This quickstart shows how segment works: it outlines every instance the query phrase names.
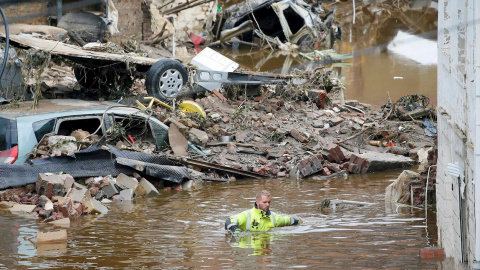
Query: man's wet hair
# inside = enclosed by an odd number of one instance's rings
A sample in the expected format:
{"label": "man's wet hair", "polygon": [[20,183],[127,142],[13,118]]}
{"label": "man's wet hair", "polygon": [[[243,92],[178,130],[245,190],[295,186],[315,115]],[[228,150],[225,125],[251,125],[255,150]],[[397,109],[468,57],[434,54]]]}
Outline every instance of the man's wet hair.
{"label": "man's wet hair", "polygon": [[256,200],[262,199],[261,198],[262,196],[266,196],[271,197],[270,191],[269,193],[267,190],[261,190],[263,191],[259,191],[256,195]]}

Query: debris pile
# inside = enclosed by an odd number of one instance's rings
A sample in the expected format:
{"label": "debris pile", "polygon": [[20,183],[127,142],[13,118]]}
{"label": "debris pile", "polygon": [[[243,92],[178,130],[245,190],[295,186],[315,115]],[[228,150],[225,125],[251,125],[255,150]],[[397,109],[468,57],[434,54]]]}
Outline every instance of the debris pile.
{"label": "debris pile", "polygon": [[[1,199],[6,207],[13,213],[23,214],[37,216],[46,222],[50,222],[66,218],[74,220],[83,215],[90,214],[97,214],[108,213],[108,208],[104,205],[114,201],[130,201],[135,198],[153,196],[159,196],[158,186],[155,186],[149,181],[137,174],[133,178],[124,174],[120,174],[115,178],[111,176],[90,178],[76,181],[72,176],[65,174],[39,173],[36,184],[32,184],[17,188],[7,190],[1,194]],[[85,185],[80,184],[81,180]]]}

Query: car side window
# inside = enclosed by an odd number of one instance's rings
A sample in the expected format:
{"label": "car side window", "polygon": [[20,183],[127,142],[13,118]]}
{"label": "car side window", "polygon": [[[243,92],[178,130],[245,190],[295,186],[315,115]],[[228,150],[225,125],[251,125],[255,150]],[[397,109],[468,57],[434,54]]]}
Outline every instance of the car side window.
{"label": "car side window", "polygon": [[32,125],[33,130],[37,141],[41,141],[41,140],[45,134],[49,133],[54,131],[55,122],[55,118],[51,118],[53,119],[47,119],[35,122]]}
{"label": "car side window", "polygon": [[113,137],[117,137],[119,139],[123,139],[118,136],[119,135],[129,142],[140,146],[145,149],[150,146],[154,146],[155,150],[160,150],[164,148],[167,144],[165,139],[168,139],[167,132],[155,123],[143,117],[139,117],[131,115],[127,116],[121,115],[115,115],[115,121]]}
{"label": "car side window", "polygon": [[94,133],[102,137],[103,133],[101,126],[102,124],[102,115],[84,115],[82,116],[77,116],[61,118],[57,118],[57,126],[55,130],[56,134],[59,135],[70,136],[72,132],[79,129],[87,132],[90,134]]}

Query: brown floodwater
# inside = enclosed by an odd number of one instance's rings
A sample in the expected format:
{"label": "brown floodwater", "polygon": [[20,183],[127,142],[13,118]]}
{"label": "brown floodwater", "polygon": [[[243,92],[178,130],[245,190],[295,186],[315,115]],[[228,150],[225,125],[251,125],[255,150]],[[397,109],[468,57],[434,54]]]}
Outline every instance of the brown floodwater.
{"label": "brown floodwater", "polygon": [[[421,248],[436,245],[437,236],[434,212],[408,206],[386,204],[384,200],[384,189],[399,175],[399,171],[377,174],[353,175],[346,178],[324,181],[305,179],[301,180],[279,179],[256,180],[248,179],[228,183],[216,182],[204,182],[197,185],[196,189],[173,192],[162,191],[159,197],[138,199],[130,203],[110,203],[108,214],[84,216],[78,219],[68,229],[68,243],[34,245],[33,241],[37,232],[44,232],[55,228],[35,220],[16,216],[3,211],[0,217],[0,225],[3,229],[0,241],[0,268],[35,269],[274,269],[298,268],[319,269],[437,269],[437,262],[421,262],[418,255]],[[299,226],[276,228],[266,233],[248,233],[236,239],[225,232],[223,222],[228,216],[252,207],[255,192],[263,189],[269,190],[273,196],[271,210],[281,214],[290,214],[303,220],[303,224]],[[318,208],[324,198],[350,200],[374,203],[374,205],[350,208],[339,208],[335,211],[323,212]]]}

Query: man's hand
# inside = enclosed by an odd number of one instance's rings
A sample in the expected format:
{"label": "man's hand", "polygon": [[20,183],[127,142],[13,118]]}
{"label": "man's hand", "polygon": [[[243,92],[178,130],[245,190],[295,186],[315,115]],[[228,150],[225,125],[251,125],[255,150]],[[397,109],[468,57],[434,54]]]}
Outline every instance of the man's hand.
{"label": "man's hand", "polygon": [[301,225],[303,222],[300,220],[295,218],[291,218],[292,224],[290,225]]}
{"label": "man's hand", "polygon": [[233,233],[234,236],[239,236],[242,232],[242,230],[237,228],[236,230],[235,228],[235,231]]}

